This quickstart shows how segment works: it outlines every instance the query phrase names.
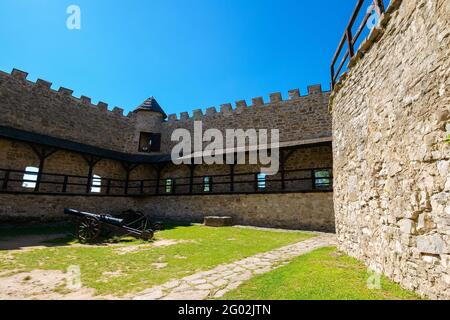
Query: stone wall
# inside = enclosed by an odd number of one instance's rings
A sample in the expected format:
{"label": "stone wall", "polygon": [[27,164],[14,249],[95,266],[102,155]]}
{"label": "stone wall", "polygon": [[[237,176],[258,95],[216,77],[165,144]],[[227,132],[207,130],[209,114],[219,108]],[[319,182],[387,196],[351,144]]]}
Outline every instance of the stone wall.
{"label": "stone wall", "polygon": [[322,92],[321,85],[309,86],[308,95],[301,96],[298,89],[289,91],[288,99],[283,99],[281,93],[270,94],[270,100],[267,104],[262,97],[252,99],[252,105],[248,107],[246,101],[238,101],[234,110],[231,104],[223,104],[218,112],[214,107],[208,109],[204,116],[201,110],[193,110],[193,117],[184,111],[178,120],[176,115],[170,115],[168,121],[164,121],[162,115],[152,112],[132,112],[124,117],[122,108],[116,107],[110,112],[106,103],[100,102],[96,105],[92,104],[90,98],[83,96],[79,98],[72,96],[73,91],[62,87],[57,90],[52,89],[50,82],[39,79],[35,82],[27,80],[27,73],[14,69],[11,74],[0,71],[0,126],[7,126],[115,151],[137,154],[140,132],[162,133],[162,148],[161,153],[170,154],[173,143],[170,138],[174,129],[183,128],[192,131],[194,120],[201,120],[205,130],[212,128],[218,129],[224,133],[226,129],[280,129],[280,141],[292,141],[331,137],[331,117],[327,111],[329,92]]}
{"label": "stone wall", "polygon": [[264,227],[309,230],[322,231],[334,231],[333,195],[329,192],[312,193],[272,194],[259,195],[257,194],[247,195],[197,196],[168,197],[164,196],[154,197],[149,200],[143,199],[136,199],[136,205],[148,214],[163,220],[167,220],[203,222],[204,216],[216,215],[223,216],[232,216],[235,224],[247,225]]}
{"label": "stone wall", "polygon": [[123,211],[130,209],[136,209],[134,199],[129,197],[100,197],[56,196],[0,194],[0,223],[9,222],[42,222],[63,221],[68,219],[63,213],[64,208],[71,208],[83,211],[98,213],[113,214],[119,214]]}
{"label": "stone wall", "polygon": [[387,13],[382,18],[379,25],[362,45],[359,54],[350,62],[351,69],[338,83],[331,97],[330,107],[333,115],[334,163],[334,201],[339,247],[347,253],[364,261],[369,266],[382,272],[405,287],[432,298],[450,299],[450,144],[445,142],[448,133],[450,108],[450,18],[450,4],[447,0],[425,1],[398,1],[392,1]]}
{"label": "stone wall", "polygon": [[110,112],[106,103],[100,102],[96,105],[92,104],[90,98],[84,96],[77,98],[72,96],[72,90],[61,87],[58,91],[51,89],[51,82],[38,79],[36,83],[26,80],[27,74],[18,70],[14,70],[11,75],[0,71],[0,125],[24,130],[69,140],[116,151],[126,151],[135,135],[133,126],[135,119],[123,116],[123,109],[116,107]]}
{"label": "stone wall", "polygon": [[181,128],[189,130],[193,137],[194,121],[202,121],[203,130],[218,129],[225,135],[226,129],[268,129],[278,129],[280,133],[280,141],[284,142],[331,137],[331,115],[327,112],[330,93],[322,91],[320,86],[310,87],[309,94],[301,97],[298,90],[290,90],[288,99],[283,100],[281,93],[270,94],[270,102],[266,103],[262,97],[252,99],[252,105],[248,107],[245,101],[236,102],[235,110],[230,103],[222,105],[219,112],[214,108],[209,108],[204,115],[201,110],[195,110],[190,118],[187,112],[181,114],[179,119],[174,115],[169,116],[169,120],[162,125],[162,145],[165,153],[170,153],[172,147],[175,143],[171,142],[171,135],[174,130]]}

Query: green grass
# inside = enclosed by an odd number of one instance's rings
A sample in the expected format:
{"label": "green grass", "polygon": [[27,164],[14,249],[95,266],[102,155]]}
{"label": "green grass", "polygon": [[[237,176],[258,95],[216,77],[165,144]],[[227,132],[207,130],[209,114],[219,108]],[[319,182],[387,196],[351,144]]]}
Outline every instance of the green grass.
{"label": "green grass", "polygon": [[[182,242],[170,246],[162,247],[151,246],[142,241],[134,240],[120,243],[114,246],[71,246],[66,244],[77,243],[72,239],[63,239],[52,241],[53,246],[42,249],[9,252],[0,250],[0,270],[30,271],[35,269],[46,270],[60,270],[65,271],[70,265],[79,265],[81,270],[81,279],[84,286],[95,289],[97,294],[103,295],[110,294],[118,296],[129,293],[135,293],[170,280],[184,277],[197,272],[211,269],[220,264],[230,262],[248,257],[260,252],[268,251],[289,244],[310,238],[314,235],[298,232],[280,232],[240,228],[211,228],[200,226],[177,226],[156,234],[156,239],[170,239]],[[118,250],[135,245],[145,245],[136,251],[119,254]],[[167,263],[166,267],[159,269],[151,265],[155,263]],[[112,276],[103,273],[116,273]]]}
{"label": "green grass", "polygon": [[413,293],[402,288],[385,277],[381,277],[381,289],[368,290],[367,283],[368,277],[367,268],[360,262],[350,257],[340,253],[333,247],[320,249],[299,257],[287,265],[280,268],[254,278],[224,296],[223,299],[249,300],[375,300],[418,299],[419,297]]}

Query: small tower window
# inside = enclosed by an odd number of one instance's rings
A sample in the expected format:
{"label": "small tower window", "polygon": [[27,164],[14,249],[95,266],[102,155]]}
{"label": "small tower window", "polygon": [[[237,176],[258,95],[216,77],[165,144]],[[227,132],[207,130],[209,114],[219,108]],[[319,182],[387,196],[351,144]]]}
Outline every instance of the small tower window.
{"label": "small tower window", "polygon": [[38,178],[39,168],[30,166],[28,167],[26,167],[24,176],[23,177],[23,182],[22,187],[27,188],[34,189],[36,186],[36,182]]}
{"label": "small tower window", "polygon": [[161,134],[157,133],[151,133],[142,132],[140,133],[139,148],[139,152],[151,153],[152,152],[160,152],[161,140]]}

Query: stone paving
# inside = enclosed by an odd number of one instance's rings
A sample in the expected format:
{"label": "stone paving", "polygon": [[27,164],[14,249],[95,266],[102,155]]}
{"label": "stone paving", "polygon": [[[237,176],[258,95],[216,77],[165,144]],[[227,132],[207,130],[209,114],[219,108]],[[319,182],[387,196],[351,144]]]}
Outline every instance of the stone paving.
{"label": "stone paving", "polygon": [[198,273],[178,280],[171,281],[144,291],[138,294],[133,298],[136,300],[202,300],[210,298],[220,298],[226,293],[236,288],[246,281],[256,275],[268,272],[288,263],[294,258],[319,248],[329,246],[335,245],[335,235],[319,233],[317,237],[257,255],[229,264],[220,265],[212,270]]}

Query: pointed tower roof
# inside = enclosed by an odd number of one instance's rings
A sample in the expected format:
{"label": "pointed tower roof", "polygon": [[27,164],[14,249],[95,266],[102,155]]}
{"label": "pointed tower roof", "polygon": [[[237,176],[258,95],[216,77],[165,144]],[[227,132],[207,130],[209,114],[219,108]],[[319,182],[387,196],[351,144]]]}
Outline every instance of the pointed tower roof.
{"label": "pointed tower roof", "polygon": [[166,113],[164,111],[160,106],[154,97],[151,97],[146,100],[132,112],[147,111],[156,112],[161,114],[163,115],[163,119],[166,119],[167,117]]}

